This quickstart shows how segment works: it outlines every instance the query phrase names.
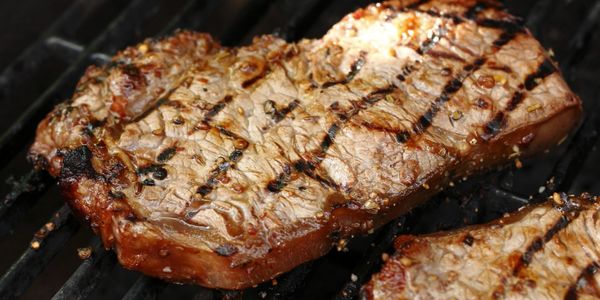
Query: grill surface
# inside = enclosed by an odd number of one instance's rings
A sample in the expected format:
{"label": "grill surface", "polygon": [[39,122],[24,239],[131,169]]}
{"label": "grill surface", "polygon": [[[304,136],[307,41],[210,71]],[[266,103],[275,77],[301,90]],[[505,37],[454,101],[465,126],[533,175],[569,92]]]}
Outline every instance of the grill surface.
{"label": "grill surface", "polygon": [[[586,120],[575,135],[546,156],[525,161],[522,169],[510,167],[471,179],[443,192],[428,203],[368,236],[355,239],[342,251],[333,251],[319,260],[307,263],[271,282],[240,292],[209,290],[201,287],[170,284],[120,268],[112,252],[103,250],[98,239],[72,215],[47,175],[34,173],[24,159],[27,145],[31,142],[36,124],[55,104],[68,97],[87,64],[103,64],[118,50],[149,37],[167,35],[178,27],[209,32],[227,45],[247,44],[253,35],[274,32],[289,40],[305,37],[319,37],[345,14],[371,1],[315,0],[300,1],[284,0],[146,0],[120,1],[98,0],[53,1],[52,5],[31,0],[0,3],[0,44],[0,86],[0,100],[4,108],[0,112],[0,178],[6,182],[0,189],[0,275],[0,299],[20,296],[26,299],[44,298],[141,299],[166,299],[177,297],[198,299],[231,298],[259,299],[266,298],[353,299],[360,286],[380,266],[382,253],[389,251],[393,237],[399,233],[425,233],[488,221],[530,202],[540,201],[555,191],[600,193],[597,177],[600,163],[600,153],[595,147],[600,126],[600,116],[597,112],[599,88],[596,81],[600,74],[600,57],[592,54],[600,52],[600,38],[595,29],[600,18],[600,1],[572,0],[505,1],[510,11],[520,16],[546,47],[553,49],[567,80],[584,101]],[[76,248],[92,247],[93,255],[87,260],[79,259]]]}

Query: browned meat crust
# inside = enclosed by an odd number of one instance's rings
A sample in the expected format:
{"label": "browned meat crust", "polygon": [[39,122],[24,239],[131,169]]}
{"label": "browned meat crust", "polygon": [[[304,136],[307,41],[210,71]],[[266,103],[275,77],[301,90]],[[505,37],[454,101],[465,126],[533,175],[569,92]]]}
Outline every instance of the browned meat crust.
{"label": "browned meat crust", "polygon": [[598,220],[600,206],[599,199],[585,195],[578,198],[555,195],[553,199],[542,205],[532,206],[490,224],[470,227],[456,231],[422,236],[399,236],[395,242],[396,253],[385,264],[383,268],[363,289],[363,297],[367,299],[529,299],[559,299],[600,298],[600,290],[598,286],[600,262],[600,224]]}
{"label": "browned meat crust", "polygon": [[255,285],[327,252],[336,240],[369,231],[420,203],[451,180],[506,161],[546,149],[563,139],[577,122],[582,107],[538,42],[493,1],[395,1],[360,9],[341,20],[321,39],[290,44],[271,36],[257,37],[249,47],[224,48],[205,34],[181,32],[160,41],[148,41],[119,53],[108,67],[89,67],[71,100],[60,105],[41,122],[29,157],[56,177],[70,205],[101,236],[106,247],[115,249],[123,266],[173,281],[198,283],[205,286],[235,289]]}

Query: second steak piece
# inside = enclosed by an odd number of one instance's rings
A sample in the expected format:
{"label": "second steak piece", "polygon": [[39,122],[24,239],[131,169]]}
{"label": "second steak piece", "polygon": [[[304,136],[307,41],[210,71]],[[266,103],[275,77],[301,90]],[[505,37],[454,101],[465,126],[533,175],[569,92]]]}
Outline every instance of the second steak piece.
{"label": "second steak piece", "polygon": [[579,299],[599,299],[600,293],[600,199],[586,195],[578,197],[555,194],[553,198],[544,204],[524,208],[523,210],[489,224],[470,227],[450,232],[444,232],[421,236],[399,236],[395,242],[396,252],[385,264],[381,272],[373,276],[372,280],[363,288],[363,298],[376,300],[381,299]]}
{"label": "second steak piece", "polygon": [[515,19],[492,2],[436,0],[392,2],[363,8],[345,17],[322,38],[290,44],[271,36],[257,38],[250,46],[226,49],[206,35],[183,31],[163,40],[148,41],[119,53],[107,67],[91,67],[80,82],[71,101],[60,105],[40,124],[30,155],[39,167],[48,169],[57,179],[71,206],[101,235],[106,246],[115,249],[123,266],[174,281],[192,282],[211,287],[244,288],[264,281],[324,254],[340,239],[367,232],[412,208],[446,185],[450,180],[551,147],[564,138],[577,122],[582,108],[539,43]]}

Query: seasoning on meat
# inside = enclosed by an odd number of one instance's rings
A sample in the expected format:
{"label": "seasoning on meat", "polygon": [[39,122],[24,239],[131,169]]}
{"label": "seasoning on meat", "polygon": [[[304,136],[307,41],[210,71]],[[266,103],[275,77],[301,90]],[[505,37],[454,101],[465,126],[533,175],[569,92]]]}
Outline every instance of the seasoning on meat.
{"label": "seasoning on meat", "polygon": [[[121,51],[107,67],[89,67],[70,101],[59,105],[41,122],[29,157],[56,177],[72,209],[93,225],[107,247],[114,248],[123,266],[172,281],[197,283],[209,287],[238,289],[264,282],[304,262],[315,259],[353,235],[368,232],[417,205],[456,179],[514,160],[513,146],[518,145],[523,157],[549,148],[565,137],[576,124],[582,108],[541,46],[519,22],[493,1],[453,0],[387,2],[369,6],[345,17],[320,39],[288,43],[273,36],[256,37],[250,45],[238,48],[224,48],[206,34],[181,31],[161,40],[150,40]],[[541,106],[532,113],[527,109],[538,102]]]}
{"label": "seasoning on meat", "polygon": [[600,297],[598,269],[600,265],[600,224],[596,221],[600,210],[600,199],[585,194],[578,197],[555,193],[546,203],[525,208],[520,211],[489,224],[473,226],[450,232],[443,232],[420,236],[398,236],[395,242],[396,253],[386,261],[380,273],[374,275],[370,282],[362,288],[362,298],[367,299],[498,299],[583,299]]}

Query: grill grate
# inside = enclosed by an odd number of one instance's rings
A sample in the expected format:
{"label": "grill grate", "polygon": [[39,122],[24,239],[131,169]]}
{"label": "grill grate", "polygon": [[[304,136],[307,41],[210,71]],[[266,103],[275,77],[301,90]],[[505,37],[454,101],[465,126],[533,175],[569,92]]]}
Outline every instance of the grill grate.
{"label": "grill grate", "polygon": [[[561,50],[560,65],[568,81],[582,97],[588,113],[584,122],[570,141],[542,161],[553,162],[551,171],[537,166],[517,171],[510,168],[469,181],[443,192],[432,201],[387,225],[371,236],[358,238],[350,243],[348,251],[332,252],[322,259],[304,264],[277,279],[277,284],[267,283],[241,292],[221,291],[189,286],[178,286],[124,270],[117,264],[114,253],[103,249],[98,237],[91,238],[93,256],[82,262],[69,279],[58,288],[55,299],[104,298],[103,291],[110,287],[110,296],[126,299],[144,299],[167,298],[174,295],[199,299],[228,298],[268,299],[326,297],[338,299],[354,299],[360,287],[381,264],[381,256],[389,250],[395,236],[400,233],[417,233],[457,227],[469,223],[483,222],[530,202],[539,202],[555,191],[567,191],[586,174],[581,172],[590,156],[597,164],[600,158],[594,151],[600,127],[600,120],[595,99],[599,92],[592,82],[598,75],[598,61],[588,62],[588,54],[598,50],[596,28],[600,13],[600,1],[567,0],[539,0],[534,3],[504,1],[527,15],[526,24],[546,45],[569,45]],[[57,60],[65,64],[64,71],[47,82],[45,89],[0,136],[0,168],[11,171],[16,160],[20,160],[39,120],[59,101],[69,95],[73,86],[87,65],[107,63],[110,54],[147,36],[163,36],[178,28],[196,29],[213,33],[226,45],[235,45],[248,40],[254,34],[272,31],[290,41],[306,35],[319,35],[344,14],[369,2],[325,1],[260,0],[238,1],[194,1],[134,0],[127,3],[88,43],[79,43],[76,29],[92,19],[94,13],[113,4],[105,0],[86,1],[78,0],[72,3],[53,24],[0,74],[0,101],[6,101],[19,96],[47,61]],[[26,293],[41,273],[54,272],[52,268],[44,270],[56,256],[65,251],[65,244],[80,234],[80,224],[63,204],[36,234],[28,247],[0,279],[0,298],[12,298]],[[18,228],[23,217],[38,205],[38,200],[51,192],[52,181],[47,174],[20,171],[0,204],[0,239],[6,239]],[[552,21],[565,16],[564,12],[570,12],[571,31],[542,31],[541,27],[552,27]],[[287,19],[273,21],[277,15],[284,15]],[[119,282],[119,276],[127,278],[125,285]]]}

